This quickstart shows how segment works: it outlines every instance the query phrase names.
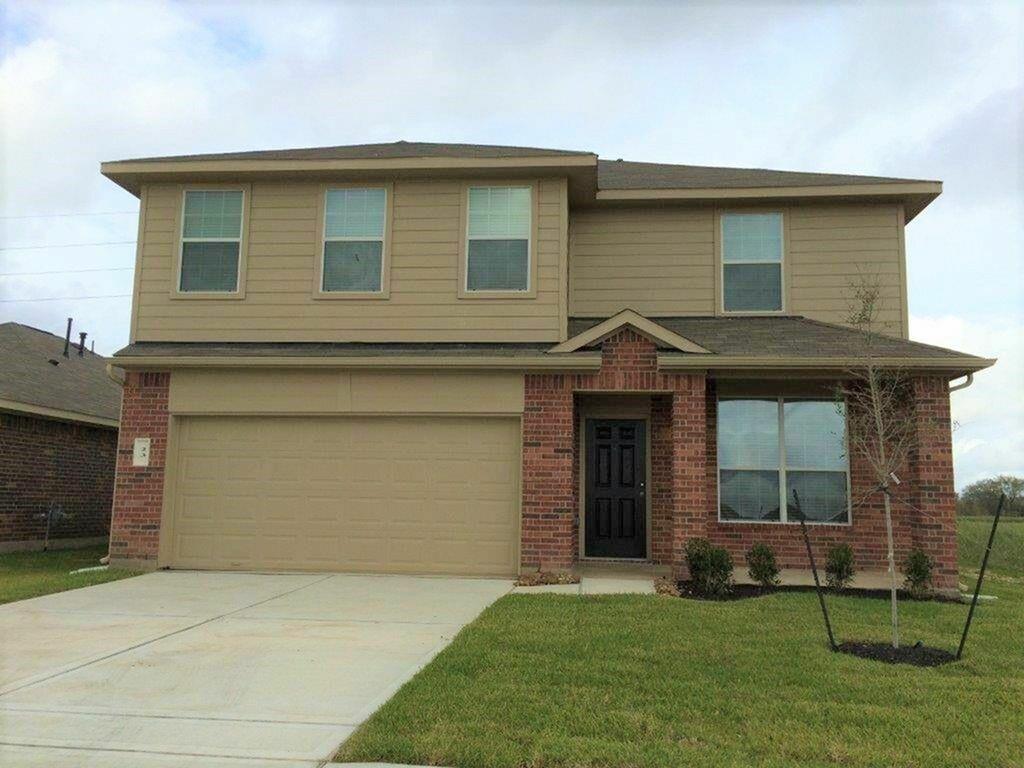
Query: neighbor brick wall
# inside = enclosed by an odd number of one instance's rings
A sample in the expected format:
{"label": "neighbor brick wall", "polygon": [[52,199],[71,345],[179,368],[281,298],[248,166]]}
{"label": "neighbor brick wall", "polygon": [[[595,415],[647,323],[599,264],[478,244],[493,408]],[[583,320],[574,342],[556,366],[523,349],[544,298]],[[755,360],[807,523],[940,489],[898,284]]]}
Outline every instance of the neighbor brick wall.
{"label": "neighbor brick wall", "polygon": [[51,526],[50,539],[88,538],[106,536],[109,530],[117,438],[117,429],[41,418],[22,414],[0,413],[0,543],[43,540],[46,527],[44,514],[53,503],[58,504],[69,517]]}
{"label": "neighbor brick wall", "polygon": [[[123,394],[120,437],[117,450],[117,462],[110,541],[110,554],[112,559],[127,561],[151,561],[154,565],[158,552],[169,418],[168,411],[168,397],[170,374],[166,372],[129,372],[126,377]],[[133,467],[134,440],[138,437],[149,437],[151,441],[150,463],[147,467]]]}

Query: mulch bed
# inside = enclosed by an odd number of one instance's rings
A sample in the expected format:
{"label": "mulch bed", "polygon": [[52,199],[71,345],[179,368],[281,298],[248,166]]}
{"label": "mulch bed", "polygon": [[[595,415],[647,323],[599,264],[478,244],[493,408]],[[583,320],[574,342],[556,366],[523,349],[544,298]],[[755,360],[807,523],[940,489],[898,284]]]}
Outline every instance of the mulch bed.
{"label": "mulch bed", "polygon": [[[707,596],[695,590],[691,582],[682,580],[678,585],[679,596],[685,599],[724,602],[762,597],[774,594],[788,592],[815,592],[815,587],[811,585],[782,585],[770,588],[757,584],[734,584],[728,593],[718,596]],[[841,592],[835,592],[823,586],[825,597],[840,596],[870,599],[890,600],[890,592],[885,589],[848,589]],[[926,597],[915,597],[901,589],[898,593],[898,600],[926,601],[958,603],[958,599],[944,595],[936,594]]]}
{"label": "mulch bed", "polygon": [[949,651],[919,644],[894,648],[890,643],[849,641],[838,644],[837,651],[859,657],[891,664],[907,664],[920,667],[934,667],[955,661],[955,655]]}

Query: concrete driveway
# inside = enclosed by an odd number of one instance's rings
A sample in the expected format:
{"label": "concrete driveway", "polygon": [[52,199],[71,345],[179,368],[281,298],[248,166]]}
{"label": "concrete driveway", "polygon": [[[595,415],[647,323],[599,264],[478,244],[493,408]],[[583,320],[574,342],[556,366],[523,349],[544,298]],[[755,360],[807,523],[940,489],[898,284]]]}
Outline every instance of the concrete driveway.
{"label": "concrete driveway", "polygon": [[296,575],[192,572],[159,572],[140,577],[0,606],[0,766],[163,768],[173,766],[216,768],[315,766],[326,760],[350,733],[487,606],[513,586],[504,580],[325,574]]}

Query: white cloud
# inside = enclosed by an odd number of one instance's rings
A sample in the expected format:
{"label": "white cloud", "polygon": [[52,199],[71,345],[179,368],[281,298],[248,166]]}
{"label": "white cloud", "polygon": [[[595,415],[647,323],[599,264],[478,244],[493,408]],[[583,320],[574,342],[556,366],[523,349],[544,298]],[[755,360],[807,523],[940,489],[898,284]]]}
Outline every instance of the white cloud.
{"label": "white cloud", "polygon": [[993,317],[973,320],[955,316],[922,317],[911,316],[911,336],[916,340],[999,359],[995,366],[977,374],[972,386],[951,394],[952,416],[957,425],[953,438],[957,488],[987,476],[1004,473],[1024,476],[1024,322],[1015,317]]}
{"label": "white cloud", "polygon": [[[138,201],[98,175],[99,161],[135,156],[408,139],[518,144],[586,149],[630,159],[944,178],[946,192],[907,229],[913,335],[972,352],[1001,355],[1002,361],[953,399],[962,427],[956,436],[959,480],[1021,466],[1020,349],[1015,343],[1024,315],[1024,262],[1022,24],[1019,4],[696,4],[487,4],[181,3],[159,0],[120,2],[10,2],[4,8],[0,65],[0,206],[3,215],[134,210]],[[128,299],[0,304],[0,320],[13,318],[59,332],[68,314],[109,353],[127,341]],[[0,246],[133,240],[136,234],[132,214],[98,217],[2,220]],[[0,279],[0,299],[130,293],[130,271]],[[0,273],[132,265],[131,246],[0,251]]]}

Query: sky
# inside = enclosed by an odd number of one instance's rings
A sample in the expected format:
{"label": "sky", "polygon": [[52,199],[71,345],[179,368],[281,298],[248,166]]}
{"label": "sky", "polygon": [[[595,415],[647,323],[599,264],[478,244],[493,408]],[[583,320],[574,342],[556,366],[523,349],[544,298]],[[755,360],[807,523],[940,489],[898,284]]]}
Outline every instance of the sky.
{"label": "sky", "polygon": [[127,343],[138,200],[98,174],[101,161],[143,156],[405,140],[525,145],[593,151],[604,157],[661,162],[869,174],[943,180],[944,192],[906,230],[912,338],[998,359],[996,367],[978,374],[972,387],[952,394],[957,487],[996,473],[1024,474],[1024,2],[998,3],[525,3],[185,3],[139,0],[128,2],[0,2],[0,322],[14,320],[62,334],[69,315],[105,355]]}

